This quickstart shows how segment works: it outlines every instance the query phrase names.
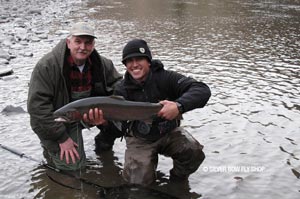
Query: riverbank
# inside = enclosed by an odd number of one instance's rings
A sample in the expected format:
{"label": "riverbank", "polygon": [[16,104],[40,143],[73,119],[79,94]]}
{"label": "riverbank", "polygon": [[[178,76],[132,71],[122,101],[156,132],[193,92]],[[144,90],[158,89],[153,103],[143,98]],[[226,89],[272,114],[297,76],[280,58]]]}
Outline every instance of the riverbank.
{"label": "riverbank", "polygon": [[37,58],[41,57],[44,53],[53,47],[57,40],[65,36],[68,32],[66,29],[70,21],[68,18],[72,12],[72,4],[75,4],[81,1],[58,1],[18,0],[14,1],[2,0],[0,7],[1,16],[0,21],[0,43],[1,47],[0,52],[0,69],[4,69],[10,67],[15,71],[15,75],[18,76],[17,66],[14,65],[14,58],[16,63],[34,64]]}

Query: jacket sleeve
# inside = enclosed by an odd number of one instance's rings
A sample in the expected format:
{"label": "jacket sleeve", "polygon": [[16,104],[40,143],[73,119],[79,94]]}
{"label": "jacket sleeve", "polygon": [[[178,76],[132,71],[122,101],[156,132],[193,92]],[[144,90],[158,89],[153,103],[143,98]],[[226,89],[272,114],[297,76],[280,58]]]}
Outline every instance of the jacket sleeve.
{"label": "jacket sleeve", "polygon": [[104,70],[104,77],[106,81],[105,83],[106,85],[106,89],[108,92],[108,93],[112,94],[116,84],[122,79],[122,75],[118,72],[114,66],[113,62],[110,60],[103,57],[102,58],[105,65]]}
{"label": "jacket sleeve", "polygon": [[113,95],[120,96],[121,96],[125,99],[128,100],[127,92],[124,86],[124,79],[122,80],[117,82],[114,89]]}
{"label": "jacket sleeve", "polygon": [[51,140],[60,142],[64,142],[68,137],[64,123],[59,123],[54,121],[53,113],[54,109],[53,103],[54,93],[54,82],[49,71],[52,70],[47,67],[39,62],[33,70],[29,86],[27,106],[28,111],[30,115],[30,120],[31,126],[33,130],[40,138],[44,140]]}
{"label": "jacket sleeve", "polygon": [[187,77],[183,75],[173,71],[168,71],[164,70],[164,79],[165,79],[164,83],[163,88],[168,89],[164,91],[170,95],[168,96],[172,96],[171,98],[175,99],[175,101],[180,103],[183,107],[184,112],[186,112],[192,110],[196,108],[201,108],[205,106],[209,99],[211,95],[211,92],[209,88],[205,83],[197,81],[191,77]]}

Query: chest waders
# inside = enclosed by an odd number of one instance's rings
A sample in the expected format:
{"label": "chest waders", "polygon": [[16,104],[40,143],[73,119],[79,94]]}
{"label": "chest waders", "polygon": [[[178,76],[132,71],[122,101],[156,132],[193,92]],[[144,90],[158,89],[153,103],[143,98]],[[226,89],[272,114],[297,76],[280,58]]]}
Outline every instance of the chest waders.
{"label": "chest waders", "polygon": [[[82,127],[79,122],[75,122],[68,125],[67,131],[68,135],[72,140],[78,144],[77,151],[80,157],[80,160],[76,159],[75,165],[71,162],[67,165],[65,158],[62,160],[60,160],[60,152],[56,153],[48,152],[51,157],[53,163],[54,163],[55,167],[61,170],[80,170],[81,172],[81,168],[84,168],[86,163],[86,157],[84,149],[82,133]],[[87,90],[89,91],[77,92],[71,92],[72,100],[73,101],[88,97],[91,95],[91,90]]]}

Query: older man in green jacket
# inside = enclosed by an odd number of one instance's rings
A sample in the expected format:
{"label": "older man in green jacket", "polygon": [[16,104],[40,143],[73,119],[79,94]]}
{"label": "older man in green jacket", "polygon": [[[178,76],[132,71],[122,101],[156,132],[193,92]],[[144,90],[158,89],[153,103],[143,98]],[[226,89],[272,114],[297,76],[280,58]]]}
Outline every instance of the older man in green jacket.
{"label": "older man in green jacket", "polygon": [[[54,121],[53,112],[59,108],[72,101],[92,96],[104,96],[111,95],[115,85],[122,77],[115,68],[112,61],[100,55],[95,49],[95,36],[93,28],[89,24],[82,22],[78,22],[71,28],[69,36],[58,43],[54,49],[39,60],[33,71],[30,82],[28,97],[28,111],[30,115],[30,121],[32,129],[38,136],[41,141],[45,157],[49,163],[59,169],[66,170],[76,170],[82,168],[85,164],[85,155],[81,131],[83,127],[80,123],[75,123],[67,124]],[[92,110],[87,115],[85,121],[90,125],[97,125],[103,133],[112,133],[106,137],[111,147],[115,138],[122,135],[116,135],[117,131],[109,122],[104,120],[101,110]],[[96,140],[96,148],[102,146],[97,146],[97,137]]]}

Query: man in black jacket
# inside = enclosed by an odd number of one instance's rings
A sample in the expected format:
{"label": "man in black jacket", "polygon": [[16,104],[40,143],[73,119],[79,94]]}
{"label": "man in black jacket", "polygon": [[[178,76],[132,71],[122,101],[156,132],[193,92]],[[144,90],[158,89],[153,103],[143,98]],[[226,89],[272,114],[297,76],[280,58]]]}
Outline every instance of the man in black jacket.
{"label": "man in black jacket", "polygon": [[148,185],[152,183],[156,178],[156,170],[158,162],[158,153],[173,158],[173,167],[170,171],[170,180],[187,180],[190,174],[196,171],[205,158],[205,156],[202,150],[203,146],[185,130],[180,125],[180,116],[184,113],[197,108],[201,108],[205,106],[211,95],[209,87],[205,84],[194,79],[172,71],[165,70],[162,63],[158,60],[152,60],[152,55],[145,40],[135,39],[128,42],[123,50],[123,62],[127,70],[125,74],[125,78],[116,86],[114,94],[121,95],[127,100],[157,103],[161,103],[163,107],[158,113],[156,118],[149,124],[141,121],[123,122],[122,125],[123,131],[126,132],[126,147],[124,169],[122,174],[125,180],[130,183]]}

